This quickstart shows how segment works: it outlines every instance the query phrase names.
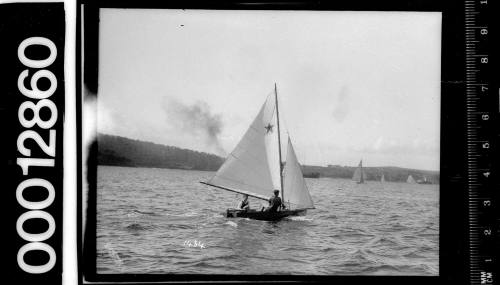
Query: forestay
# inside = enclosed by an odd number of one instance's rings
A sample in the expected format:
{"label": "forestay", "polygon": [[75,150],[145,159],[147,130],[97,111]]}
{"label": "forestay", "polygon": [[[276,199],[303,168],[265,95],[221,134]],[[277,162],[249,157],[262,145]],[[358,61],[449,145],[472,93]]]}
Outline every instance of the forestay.
{"label": "forestay", "polygon": [[297,209],[310,209],[314,208],[312,199],[307,188],[303,175],[290,139],[289,137],[288,141],[286,163],[284,173],[284,184],[286,204],[290,203],[290,206]]}

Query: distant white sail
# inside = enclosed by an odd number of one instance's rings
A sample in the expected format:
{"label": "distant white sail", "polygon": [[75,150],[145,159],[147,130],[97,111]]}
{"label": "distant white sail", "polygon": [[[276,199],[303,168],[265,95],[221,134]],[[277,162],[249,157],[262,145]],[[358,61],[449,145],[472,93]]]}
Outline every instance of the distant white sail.
{"label": "distant white sail", "polygon": [[303,209],[304,208],[314,208],[313,202],[308,190],[294,150],[291,141],[289,137],[288,141],[286,163],[284,171],[284,186],[285,192],[284,199],[286,204],[290,203],[290,207]]}
{"label": "distant white sail", "polygon": [[363,170],[362,165],[362,159],[358,165],[358,167],[355,171],[353,175],[352,180],[357,182],[360,183],[364,183],[364,182],[366,179],[366,174]]}
{"label": "distant white sail", "polygon": [[381,182],[385,182],[385,178],[383,173],[381,177]]}
{"label": "distant white sail", "polygon": [[412,184],[416,183],[416,182],[412,176],[413,175],[409,175],[407,179],[407,183],[411,183]]}
{"label": "distant white sail", "polygon": [[240,141],[214,176],[207,183],[237,192],[247,194],[264,199],[271,197],[274,189],[281,190],[280,183],[280,170],[279,161],[277,147],[276,107],[274,97],[270,95],[266,101],[255,119]]}

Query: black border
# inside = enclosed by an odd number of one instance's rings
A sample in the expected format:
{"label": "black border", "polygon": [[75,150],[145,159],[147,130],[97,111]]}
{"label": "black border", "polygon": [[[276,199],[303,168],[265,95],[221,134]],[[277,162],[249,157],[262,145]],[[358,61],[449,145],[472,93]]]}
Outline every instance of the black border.
{"label": "black border", "polygon": [[[64,173],[65,169],[64,158],[66,147],[64,143],[64,121],[67,116],[67,109],[65,109],[67,80],[65,72],[67,31],[68,27],[65,21],[67,15],[62,2],[17,3],[0,3],[0,6],[0,118],[2,128],[0,143],[0,170],[2,197],[2,205],[0,209],[3,224],[2,233],[3,248],[2,255],[4,261],[1,272],[5,279],[15,280],[19,284],[61,284],[63,268],[63,241]],[[33,210],[41,210],[54,219],[55,232],[41,242],[53,248],[55,254],[53,267],[42,273],[31,273],[24,270],[17,261],[19,250],[30,242],[21,237],[16,229],[16,224],[20,216]],[[22,126],[18,112],[21,105],[28,102],[36,104],[43,98],[33,98],[23,95],[18,89],[18,80],[20,73],[27,70],[28,76],[23,81],[26,88],[31,89],[29,81],[40,70],[50,71],[55,77],[58,86],[47,99],[52,102],[57,111],[56,121],[47,129],[37,124],[29,127]],[[57,52],[54,61],[46,67],[33,67],[20,61],[18,57],[18,49],[22,41],[32,37],[42,37],[51,41],[55,46]],[[44,179],[52,185],[55,196],[51,204],[42,209],[26,208],[16,198],[16,188],[28,179]],[[27,130],[35,132],[45,143],[55,147],[55,154],[50,155],[40,148],[41,144],[27,139],[22,141],[30,151],[30,156],[20,153],[18,138]],[[18,158],[53,159],[53,166],[42,167],[30,166],[25,176],[17,162]],[[38,250],[25,254],[23,258],[28,265],[45,265],[49,260],[49,255]],[[29,233],[42,233],[50,223],[36,217],[31,225],[24,223],[23,228]],[[33,44],[37,47],[25,49],[27,58],[40,59],[49,54],[47,48],[41,48],[39,44]],[[45,199],[45,189],[41,195],[27,199]],[[55,132],[55,140],[49,140],[49,130]],[[46,115],[41,115],[46,118],[55,114],[47,111]],[[43,91],[51,84],[44,84]]]}
{"label": "black border", "polygon": [[[77,177],[78,189],[78,218],[79,284],[98,282],[102,284],[114,284],[124,282],[128,284],[184,282],[189,281],[233,282],[250,281],[264,281],[275,282],[284,281],[305,282],[332,281],[338,284],[369,284],[375,282],[385,284],[468,284],[467,225],[467,194],[465,181],[466,177],[465,102],[464,5],[462,1],[444,0],[440,1],[424,0],[416,1],[412,0],[400,1],[391,0],[324,3],[317,1],[262,1],[258,2],[208,1],[200,3],[191,1],[175,1],[167,3],[156,0],[140,1],[125,0],[115,1],[79,0],[77,6],[77,129],[78,173]],[[314,276],[306,275],[298,276],[268,275],[203,275],[117,274],[96,274],[95,260],[95,203],[96,199],[95,186],[96,173],[89,173],[87,178],[90,186],[88,200],[87,224],[92,231],[87,231],[82,244],[82,145],[81,106],[82,98],[80,81],[82,64],[84,68],[83,81],[91,96],[95,96],[98,84],[98,38],[99,8],[146,8],[244,10],[332,10],[373,11],[431,11],[442,12],[441,103],[440,203],[439,276],[435,277],[411,276]],[[85,25],[84,34],[85,62],[81,63],[81,25]],[[97,146],[95,142],[89,151],[90,156],[88,164],[95,165],[95,153]],[[80,18],[83,9],[84,19]]]}

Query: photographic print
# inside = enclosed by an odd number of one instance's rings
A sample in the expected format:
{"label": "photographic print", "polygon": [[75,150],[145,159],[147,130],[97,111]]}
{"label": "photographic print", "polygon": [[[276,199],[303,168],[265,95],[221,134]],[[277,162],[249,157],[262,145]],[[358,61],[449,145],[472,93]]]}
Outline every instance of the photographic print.
{"label": "photographic print", "polygon": [[95,128],[86,134],[94,134],[97,142],[96,217],[96,267],[98,274],[155,274],[390,275],[437,276],[439,272],[439,230],[441,35],[441,12],[270,11],[126,9],[102,8],[99,13],[98,84],[94,113],[83,118],[95,118]]}

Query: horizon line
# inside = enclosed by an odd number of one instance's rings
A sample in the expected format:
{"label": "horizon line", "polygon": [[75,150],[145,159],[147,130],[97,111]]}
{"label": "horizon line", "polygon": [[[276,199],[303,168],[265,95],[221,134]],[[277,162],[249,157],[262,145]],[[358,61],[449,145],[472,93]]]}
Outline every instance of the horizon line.
{"label": "horizon line", "polygon": [[[175,147],[181,149],[212,155],[221,158],[225,160],[229,155],[229,154],[224,157],[213,153],[202,151],[187,148],[173,145],[168,145],[161,143],[133,138],[127,137],[120,135],[109,134],[97,131],[96,130],[97,135],[105,135],[110,136],[121,137],[126,139],[139,141],[149,143],[155,144],[168,147]],[[397,168],[411,170],[419,171],[440,172],[440,170],[419,169],[399,166],[367,166],[363,165],[364,168]],[[299,163],[299,165],[304,166],[321,167],[328,168],[329,165],[339,167],[351,167],[355,168],[359,166],[355,164],[354,166],[347,165],[333,164],[319,165],[315,165],[305,164]]]}

